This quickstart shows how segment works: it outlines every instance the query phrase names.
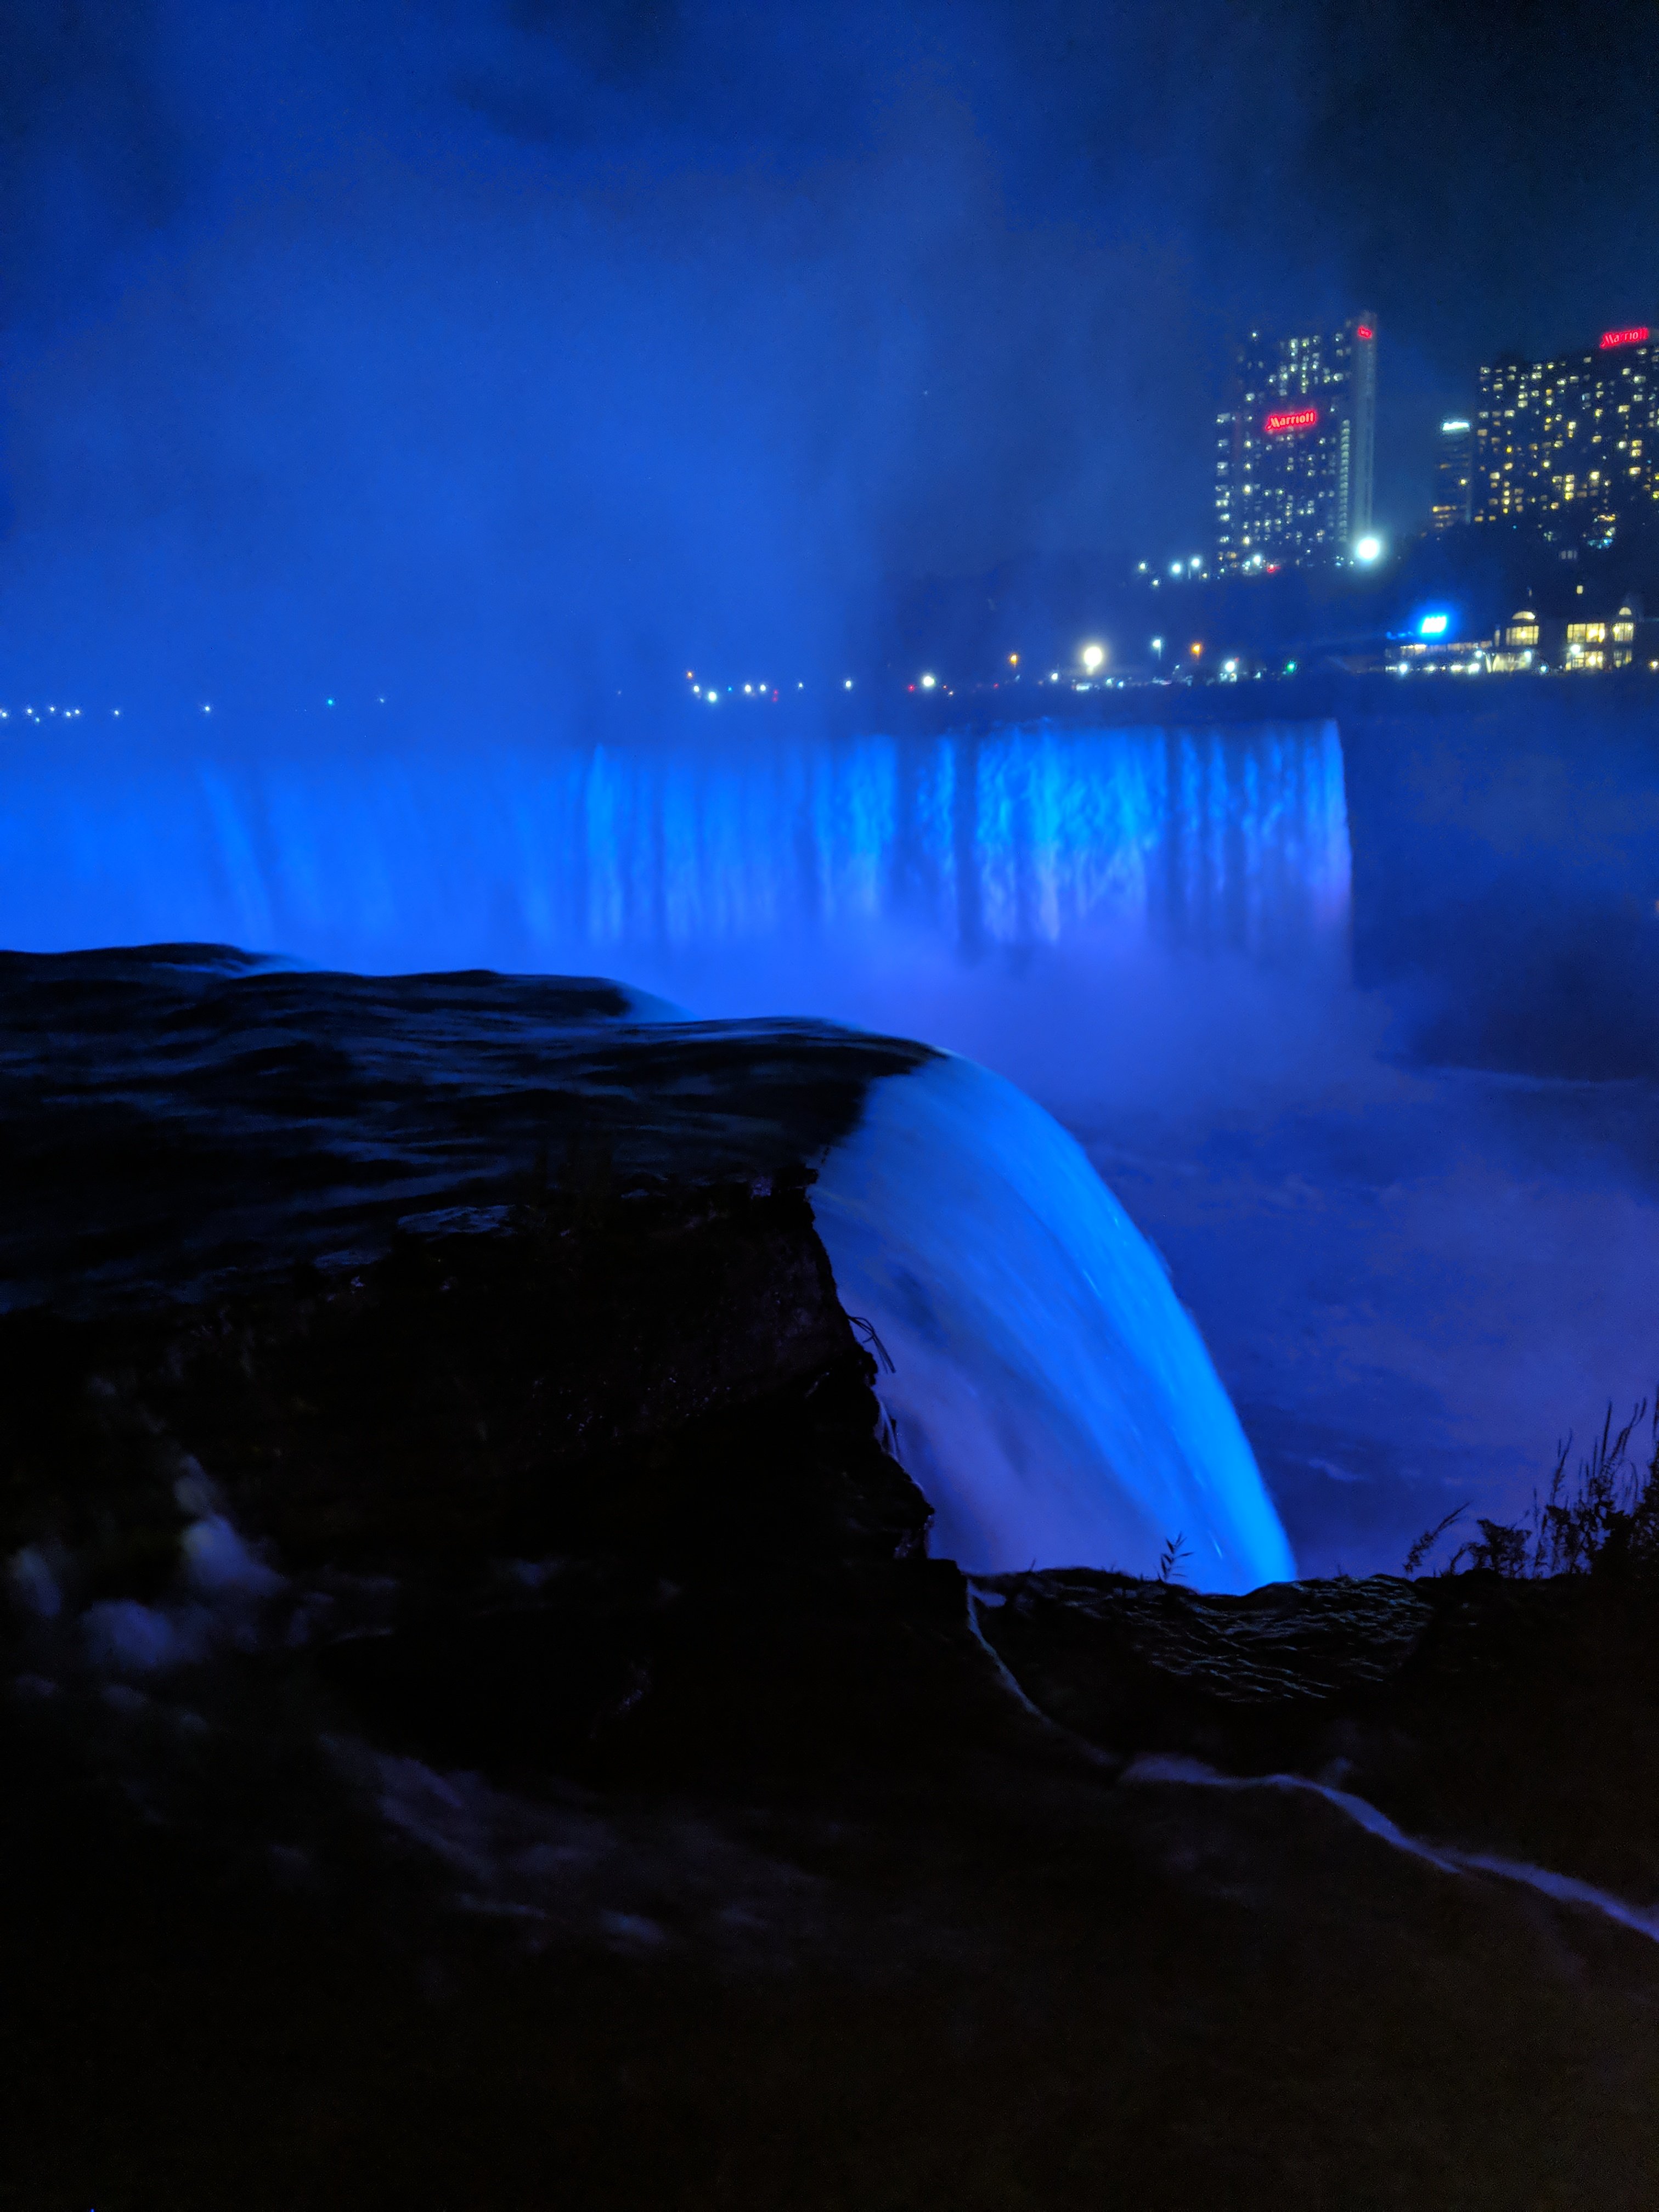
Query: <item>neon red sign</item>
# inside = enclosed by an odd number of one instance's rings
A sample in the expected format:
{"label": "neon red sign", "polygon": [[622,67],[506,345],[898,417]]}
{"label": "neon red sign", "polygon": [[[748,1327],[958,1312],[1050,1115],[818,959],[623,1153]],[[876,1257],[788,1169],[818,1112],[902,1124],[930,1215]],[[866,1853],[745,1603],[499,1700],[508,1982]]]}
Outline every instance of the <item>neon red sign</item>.
{"label": "neon red sign", "polygon": [[1604,332],[1600,338],[1600,349],[1607,349],[1646,342],[1650,335],[1649,326],[1638,326]]}
{"label": "neon red sign", "polygon": [[1356,325],[1355,336],[1358,339],[1368,341],[1374,339],[1376,334],[1374,327],[1364,325]]}
{"label": "neon red sign", "polygon": [[1271,413],[1264,419],[1263,430],[1266,434],[1276,435],[1314,427],[1320,418],[1317,407],[1310,406],[1304,409]]}

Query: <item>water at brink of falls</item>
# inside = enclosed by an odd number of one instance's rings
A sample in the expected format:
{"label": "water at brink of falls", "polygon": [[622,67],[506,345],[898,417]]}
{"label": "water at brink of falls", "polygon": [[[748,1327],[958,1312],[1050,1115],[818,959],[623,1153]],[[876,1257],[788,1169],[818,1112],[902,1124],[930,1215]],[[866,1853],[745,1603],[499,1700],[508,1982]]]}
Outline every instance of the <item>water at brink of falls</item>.
{"label": "water at brink of falls", "polygon": [[[906,1353],[889,1391],[919,1455],[981,1453],[942,1518],[971,1565],[1079,1557],[1087,1540],[1055,1499],[1090,1483],[1088,1453],[1116,1456],[1117,1517],[1092,1540],[1102,1563],[1150,1565],[1159,1531],[1204,1545],[1203,1496],[1227,1489],[1200,1580],[1231,1587],[1287,1571],[1291,1556],[1255,1483],[1251,1447],[1303,1568],[1395,1566],[1411,1534],[1468,1493],[1485,1510],[1512,1510],[1567,1426],[1644,1376],[1659,1247],[1651,1197],[1607,1165],[1606,1132],[1557,1085],[1438,1073],[1401,1060],[1389,1003],[1349,980],[1351,848],[1340,736],[1329,722],[1234,730],[1018,728],[981,736],[764,742],[702,736],[649,748],[419,747],[125,762],[14,757],[0,832],[0,942],[32,950],[186,939],[236,943],[361,972],[476,966],[613,975],[704,1017],[809,1013],[921,1038],[973,1057],[1054,1111],[1156,1249],[1203,1342],[1168,1295],[1152,1321],[1076,1307],[1110,1235],[1104,1214],[1085,1231],[1059,1131],[1046,1194],[1020,1190],[965,1138],[954,1097],[908,1109],[909,1182],[892,1175],[893,1151],[862,1162],[860,1189],[890,1184],[885,1257],[846,1227],[848,1150],[826,1166],[820,1219],[835,1261]],[[990,1537],[995,1501],[1045,1478],[1004,1449],[1041,1404],[1085,1439],[1046,1495]],[[993,1276],[1018,1247],[1076,1325],[1062,1355],[1037,1314],[993,1346],[1011,1302]],[[1090,1405],[1082,1376],[1109,1370],[1102,1331],[1135,1330],[1136,1381]],[[915,1194],[926,1119],[961,1169],[949,1205]],[[904,1300],[930,1267],[933,1348]],[[1011,1377],[996,1404],[963,1401],[963,1376]],[[872,1098],[866,1131],[890,1121],[906,1077]],[[941,1340],[956,1383],[922,1387]],[[1013,1558],[1046,1512],[1054,1533]],[[1152,1474],[1133,1499],[1136,1438]]]}

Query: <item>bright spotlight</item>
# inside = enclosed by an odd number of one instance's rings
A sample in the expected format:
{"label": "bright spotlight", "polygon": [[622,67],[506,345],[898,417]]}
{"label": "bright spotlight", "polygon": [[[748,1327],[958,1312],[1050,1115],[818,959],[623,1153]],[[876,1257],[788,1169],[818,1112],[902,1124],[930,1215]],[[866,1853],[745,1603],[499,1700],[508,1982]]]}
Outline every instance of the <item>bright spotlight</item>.
{"label": "bright spotlight", "polygon": [[932,673],[924,673],[920,679],[923,690],[930,690],[935,687],[937,680]]}
{"label": "bright spotlight", "polygon": [[1354,558],[1360,562],[1369,564],[1379,559],[1383,550],[1381,538],[1374,535],[1367,535],[1358,539],[1354,547]]}
{"label": "bright spotlight", "polygon": [[1083,648],[1081,655],[1082,664],[1086,672],[1091,675],[1097,673],[1104,664],[1106,658],[1105,647],[1097,643],[1090,643]]}

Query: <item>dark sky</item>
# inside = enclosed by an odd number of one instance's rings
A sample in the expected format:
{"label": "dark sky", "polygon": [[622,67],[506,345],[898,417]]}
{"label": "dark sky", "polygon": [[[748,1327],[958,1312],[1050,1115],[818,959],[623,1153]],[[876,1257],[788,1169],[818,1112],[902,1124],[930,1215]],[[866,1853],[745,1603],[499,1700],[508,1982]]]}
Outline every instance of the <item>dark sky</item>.
{"label": "dark sky", "polygon": [[1648,4],[1297,0],[809,7],[642,0],[0,1],[6,533],[0,547],[0,682],[371,687],[471,684],[551,701],[682,664],[780,673],[840,665],[885,579],[1078,550],[1161,556],[1207,544],[1210,439],[1229,332],[1249,319],[1308,325],[1367,307],[1382,325],[1381,509],[1397,531],[1421,519],[1431,424],[1468,400],[1483,353],[1583,342],[1607,323],[1659,319],[1659,42]]}

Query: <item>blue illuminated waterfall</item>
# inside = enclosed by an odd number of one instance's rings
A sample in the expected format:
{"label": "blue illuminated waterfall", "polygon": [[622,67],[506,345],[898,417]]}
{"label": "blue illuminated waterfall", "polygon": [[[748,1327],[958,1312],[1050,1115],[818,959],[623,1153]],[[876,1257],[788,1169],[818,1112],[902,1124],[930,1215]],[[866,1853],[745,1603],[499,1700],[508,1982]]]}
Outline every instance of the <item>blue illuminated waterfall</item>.
{"label": "blue illuminated waterfall", "polygon": [[364,973],[483,964],[517,971],[610,973],[714,1012],[756,1012],[786,1001],[753,994],[773,976],[799,1011],[848,1011],[815,998],[811,963],[883,963],[926,949],[972,958],[1041,945],[1145,943],[1268,957],[1336,944],[1346,923],[1348,854],[1340,744],[1332,725],[1239,731],[1021,729],[933,739],[696,742],[629,750],[488,746],[143,760],[64,735],[57,754],[9,754],[0,811],[0,943],[30,951],[185,939],[235,943]]}
{"label": "blue illuminated waterfall", "polygon": [[[1291,1555],[1247,1442],[1198,1332],[1152,1251],[1059,1123],[975,1058],[1031,1081],[1042,1053],[1048,1078],[1152,1062],[1176,1084],[1137,1008],[1181,1006],[1210,1063],[1234,1080],[1251,976],[1341,969],[1350,887],[1340,743],[1329,724],[1231,730],[1070,730],[1042,725],[975,736],[664,744],[629,750],[510,746],[157,759],[11,754],[0,814],[0,944],[39,951],[119,944],[231,943],[360,974],[465,968],[609,976],[709,1016],[826,1015],[965,1050],[872,1083],[854,1131],[819,1160],[813,1203],[844,1305],[873,1322],[895,1364],[883,1387],[904,1460],[936,1508],[938,1546],[975,1569],[1066,1563],[1148,1570],[1178,1534],[1201,1587],[1237,1589],[1291,1572]],[[781,1025],[780,1052],[835,1056],[836,1032]]]}

